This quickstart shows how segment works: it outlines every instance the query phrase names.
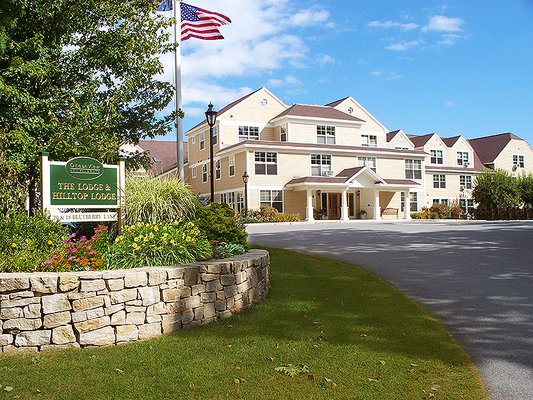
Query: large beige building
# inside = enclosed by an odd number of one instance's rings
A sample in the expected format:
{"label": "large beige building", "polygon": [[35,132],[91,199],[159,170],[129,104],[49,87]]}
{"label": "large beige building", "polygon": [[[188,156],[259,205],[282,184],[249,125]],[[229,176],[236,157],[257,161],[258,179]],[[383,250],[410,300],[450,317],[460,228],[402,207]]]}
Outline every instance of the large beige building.
{"label": "large beige building", "polygon": [[[322,106],[312,105],[286,105],[266,88],[261,88],[220,109],[214,129],[214,164],[215,201],[229,204],[237,211],[242,210],[247,202],[249,209],[257,209],[264,205],[272,206],[282,212],[299,214],[303,220],[324,219],[393,218],[410,219],[410,212],[439,203],[449,204],[456,201],[468,212],[474,208],[471,193],[475,173],[491,166],[478,156],[476,140],[467,140],[461,136],[442,138],[435,134],[420,136],[409,135],[400,130],[391,132],[353,98],[349,97]],[[186,179],[195,193],[209,197],[210,185],[209,127],[205,121],[187,131],[188,161],[185,166]],[[527,142],[507,133],[510,137],[509,149],[493,161],[492,167],[504,165],[511,156],[520,170],[533,170],[533,153]],[[242,177],[245,171],[249,174],[247,200]]]}

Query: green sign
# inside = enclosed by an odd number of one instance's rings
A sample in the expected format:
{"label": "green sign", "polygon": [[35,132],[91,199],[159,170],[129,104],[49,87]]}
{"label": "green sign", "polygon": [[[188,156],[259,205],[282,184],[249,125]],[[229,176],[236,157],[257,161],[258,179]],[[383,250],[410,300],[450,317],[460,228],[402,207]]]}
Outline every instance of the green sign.
{"label": "green sign", "polygon": [[87,157],[77,157],[68,161],[65,166],[66,172],[72,177],[76,179],[87,181],[96,179],[103,175],[104,171],[104,167],[102,163],[95,159]]}
{"label": "green sign", "polygon": [[72,159],[65,163],[50,163],[50,206],[77,207],[118,207],[119,203],[118,182],[118,168],[114,166],[105,166],[97,160],[86,157],[78,157]]}

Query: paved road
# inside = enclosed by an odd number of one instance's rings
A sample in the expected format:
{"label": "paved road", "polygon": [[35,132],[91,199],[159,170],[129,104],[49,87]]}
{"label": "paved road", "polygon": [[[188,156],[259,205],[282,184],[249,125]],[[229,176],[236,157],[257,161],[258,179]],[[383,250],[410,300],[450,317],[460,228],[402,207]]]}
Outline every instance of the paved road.
{"label": "paved road", "polygon": [[437,315],[464,347],[479,367],[492,400],[533,400],[533,222],[527,222],[384,222],[356,221],[344,223],[249,225],[248,230],[251,243],[301,250],[359,264],[383,277]]}

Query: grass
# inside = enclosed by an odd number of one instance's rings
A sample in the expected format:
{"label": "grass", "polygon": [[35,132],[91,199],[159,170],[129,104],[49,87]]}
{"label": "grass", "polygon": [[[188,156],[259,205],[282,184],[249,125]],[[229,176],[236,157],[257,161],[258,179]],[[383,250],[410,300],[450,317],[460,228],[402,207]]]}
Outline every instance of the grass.
{"label": "grass", "polygon": [[[202,328],[180,332],[153,340],[114,347],[72,350],[13,356],[0,354],[0,385],[13,387],[9,393],[0,388],[0,399],[250,399],[487,399],[477,371],[465,353],[439,322],[402,294],[380,279],[352,265],[282,250],[270,249],[272,265],[271,291],[266,301],[234,317]],[[291,377],[274,369],[284,364],[306,364],[310,372]]]}

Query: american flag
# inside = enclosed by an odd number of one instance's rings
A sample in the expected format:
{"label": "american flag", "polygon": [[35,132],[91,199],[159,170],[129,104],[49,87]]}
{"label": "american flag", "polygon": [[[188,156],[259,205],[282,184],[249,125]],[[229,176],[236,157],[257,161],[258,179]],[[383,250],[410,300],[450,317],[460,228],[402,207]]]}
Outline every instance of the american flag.
{"label": "american flag", "polygon": [[[212,40],[223,39],[223,37],[218,29],[219,26],[225,25],[231,23],[231,19],[222,14],[206,10],[182,2],[180,3],[181,11],[181,18],[182,22],[181,29],[181,40],[183,41],[192,38],[196,38],[204,40]],[[164,0],[158,8],[158,11],[168,11],[172,9],[172,0]]]}

